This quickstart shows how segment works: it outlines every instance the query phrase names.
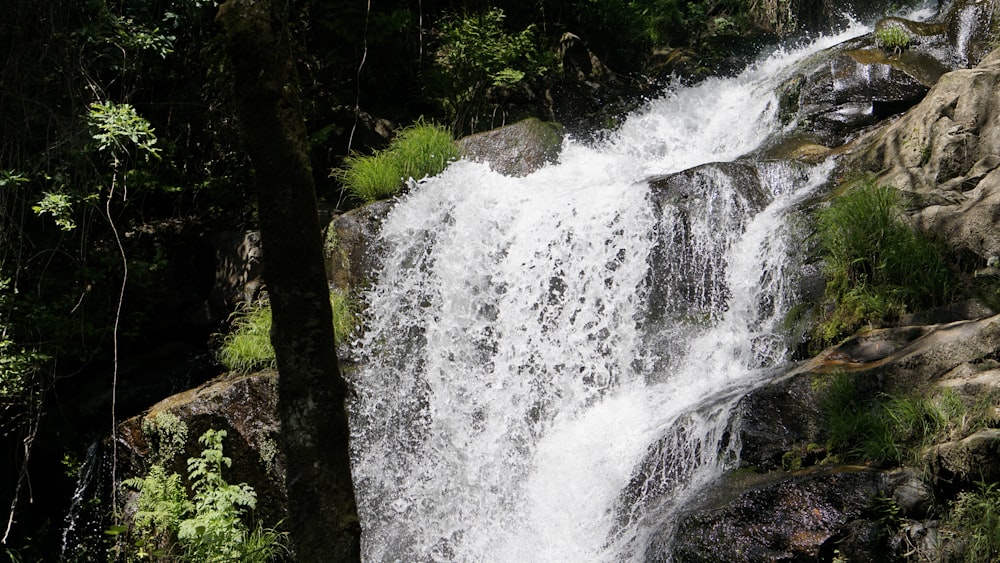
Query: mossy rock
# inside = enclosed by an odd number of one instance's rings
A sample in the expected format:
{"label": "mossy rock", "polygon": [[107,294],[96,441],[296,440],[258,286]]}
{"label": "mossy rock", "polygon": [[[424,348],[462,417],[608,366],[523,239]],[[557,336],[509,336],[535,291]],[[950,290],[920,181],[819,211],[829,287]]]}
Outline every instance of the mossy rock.
{"label": "mossy rock", "polygon": [[489,131],[464,137],[457,142],[462,156],[471,160],[488,163],[495,172],[510,176],[525,176],[556,160],[560,153],[564,132],[560,123],[546,122],[536,118],[529,118],[513,124]]}

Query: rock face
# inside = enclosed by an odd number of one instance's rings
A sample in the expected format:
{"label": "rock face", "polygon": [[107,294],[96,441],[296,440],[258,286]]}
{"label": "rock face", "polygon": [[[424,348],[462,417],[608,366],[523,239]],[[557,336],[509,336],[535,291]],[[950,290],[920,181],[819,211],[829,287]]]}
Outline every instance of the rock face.
{"label": "rock face", "polygon": [[[996,7],[990,2],[956,2],[948,13],[937,23],[919,23],[896,17],[885,18],[876,25],[876,32],[841,44],[804,61],[795,75],[787,81],[779,93],[780,115],[787,122],[796,121],[795,130],[790,136],[834,148],[854,138],[864,129],[888,117],[901,113],[920,101],[945,73],[979,62],[985,55],[983,38],[996,31],[992,11]],[[880,44],[879,31],[892,28],[899,30],[909,38],[906,47],[891,47]]]}
{"label": "rock face", "polygon": [[784,376],[750,393],[741,403],[742,421],[740,436],[743,446],[741,458],[744,465],[767,470],[780,469],[783,453],[798,450],[805,451],[810,443],[823,444],[827,439],[821,406],[821,387],[816,384],[824,375],[839,371],[858,374],[871,385],[873,393],[884,392],[907,393],[945,383],[958,370],[987,361],[1000,347],[1000,314],[980,320],[963,321],[941,325],[877,330],[851,339],[818,355]]}
{"label": "rock face", "polygon": [[835,550],[850,561],[878,561],[877,553],[888,558],[889,549],[880,543],[879,525],[871,516],[874,499],[885,492],[884,478],[877,472],[847,468],[836,468],[791,476],[777,483],[751,488],[718,506],[711,501],[684,516],[677,530],[671,551],[663,552],[664,545],[655,540],[646,555],[648,561],[719,562],[762,562],[825,561],[833,558]]}
{"label": "rock face", "polygon": [[990,257],[1000,255],[1000,230],[996,227],[1000,212],[1000,50],[991,53],[976,68],[951,72],[942,77],[920,104],[894,123],[861,139],[844,163],[847,168],[879,173],[879,183],[893,186],[909,194],[911,220],[922,229],[939,234],[953,247],[977,255],[986,264]]}
{"label": "rock face", "polygon": [[327,277],[335,287],[344,290],[361,289],[369,283],[380,266],[380,255],[377,248],[377,236],[381,222],[392,208],[392,201],[378,201],[349,211],[334,218],[327,227],[326,242],[324,248]]}
{"label": "rock face", "polygon": [[563,127],[557,123],[544,122],[536,118],[528,118],[517,123],[482,133],[472,135],[459,139],[458,144],[462,156],[471,160],[488,163],[494,171],[511,176],[524,176],[537,170],[547,163],[554,162],[559,154],[563,139]]}

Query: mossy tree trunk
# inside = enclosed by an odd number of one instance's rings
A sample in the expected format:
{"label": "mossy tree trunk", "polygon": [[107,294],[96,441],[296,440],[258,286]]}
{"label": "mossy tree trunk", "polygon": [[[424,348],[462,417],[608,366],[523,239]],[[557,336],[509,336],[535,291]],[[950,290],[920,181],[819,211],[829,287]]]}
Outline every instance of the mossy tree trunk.
{"label": "mossy tree trunk", "polygon": [[220,6],[217,18],[223,25],[234,78],[234,90],[244,143],[253,164],[265,269],[264,275],[273,309],[272,339],[279,370],[279,401],[284,451],[287,458],[287,491],[290,509],[287,525],[299,561],[360,561],[360,530],[350,470],[348,421],[345,408],[346,386],[337,366],[328,287],[323,265],[321,233],[288,27],[290,3],[283,0],[228,0]]}

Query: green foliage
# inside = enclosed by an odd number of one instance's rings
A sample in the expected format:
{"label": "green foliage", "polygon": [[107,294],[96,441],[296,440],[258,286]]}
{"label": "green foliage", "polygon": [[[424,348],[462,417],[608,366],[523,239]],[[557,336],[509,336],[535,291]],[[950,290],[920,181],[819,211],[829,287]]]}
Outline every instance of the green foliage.
{"label": "green foliage", "polygon": [[965,541],[964,560],[970,563],[988,561],[996,561],[1000,556],[1000,483],[980,483],[978,490],[960,493],[951,508],[946,520],[948,527],[955,531],[957,536]]}
{"label": "green foliage", "polygon": [[56,193],[45,192],[42,197],[31,209],[38,215],[50,215],[56,224],[61,230],[70,231],[76,228],[76,223],[73,217],[73,198],[70,194],[64,193]]}
{"label": "green foliage", "polygon": [[458,157],[458,149],[450,133],[442,127],[424,122],[421,120],[399,132],[388,148],[369,156],[352,156],[347,158],[343,167],[333,171],[331,175],[341,180],[347,192],[357,200],[368,203],[391,197],[398,193],[408,179],[420,179],[438,174],[452,161]]}
{"label": "green foliage", "polygon": [[436,175],[443,171],[449,163],[458,157],[458,149],[451,134],[444,128],[419,120],[415,124],[400,131],[387,150],[397,162],[404,179],[413,179],[417,180]]}
{"label": "green foliage", "polygon": [[434,56],[434,71],[431,76],[431,91],[453,123],[455,131],[462,131],[468,126],[474,132],[478,120],[477,109],[489,87],[514,85],[526,78],[532,78],[543,75],[551,65],[551,59],[538,46],[534,24],[515,34],[504,30],[505,15],[503,9],[493,8],[483,13],[445,16],[439,23],[440,29],[436,38],[437,46]]}
{"label": "green foliage", "polygon": [[889,187],[878,186],[870,179],[861,185],[847,192],[817,214],[817,235],[825,260],[827,277],[826,300],[833,305],[825,320],[817,328],[818,341],[829,344],[863,326],[881,326],[906,312],[945,303],[953,286],[952,276],[943,259],[940,251],[933,241],[903,223],[897,191]]}
{"label": "green foliage", "polygon": [[256,492],[246,483],[234,485],[227,482],[221,473],[232,465],[232,460],[224,455],[222,442],[226,435],[225,431],[208,430],[198,440],[205,448],[200,456],[188,459],[188,477],[194,497],[189,499],[178,473],[167,474],[162,464],[153,464],[146,476],[127,480],[122,485],[138,492],[132,522],[136,548],[127,554],[130,560],[173,558],[182,561],[221,561],[262,562],[272,560],[286,554],[285,535],[258,525],[252,532],[242,520],[245,513],[256,506]]}
{"label": "green foliage", "polygon": [[169,548],[182,517],[192,508],[178,473],[168,474],[162,465],[154,464],[150,468],[146,476],[125,480],[123,486],[138,492],[135,503],[135,511],[132,522],[136,550],[135,555],[140,560],[155,556],[160,557],[164,556]]}
{"label": "green foliage", "polygon": [[168,463],[183,452],[188,440],[188,429],[186,424],[175,415],[169,412],[161,412],[152,417],[143,419],[141,427],[142,432],[150,446],[153,463]]}
{"label": "green foliage", "polygon": [[[993,416],[990,408],[966,405],[954,391],[946,390],[932,396],[889,393],[879,391],[876,381],[864,375],[839,372],[817,379],[815,389],[827,424],[828,444],[831,455],[881,465],[893,465],[918,463],[920,454],[926,447],[945,439],[959,439],[981,428]],[[993,404],[990,396],[983,404]]]}
{"label": "green foliage", "polygon": [[226,336],[219,351],[219,360],[230,370],[244,373],[276,367],[273,347],[270,342],[271,310],[267,302],[258,302],[245,306],[234,314],[232,330]]}
{"label": "green foliage", "polygon": [[[272,319],[270,306],[265,300],[245,307],[234,314],[233,328],[225,337],[218,353],[220,361],[230,370],[243,373],[276,367],[275,353],[270,341],[270,334]],[[330,299],[335,337],[339,340],[348,339],[357,326],[357,305],[343,290],[335,289],[330,292]]]}
{"label": "green foliage", "polygon": [[97,149],[102,152],[111,152],[116,158],[129,153],[132,148],[138,149],[145,157],[151,156],[159,158],[160,149],[153,146],[158,142],[154,130],[147,120],[139,116],[131,104],[109,102],[91,103],[86,118],[92,130],[92,137],[97,143]]}
{"label": "green foliage", "polygon": [[401,191],[403,183],[402,173],[395,158],[383,151],[369,156],[350,156],[345,159],[343,167],[334,171],[332,175],[342,181],[347,192],[354,198],[364,203],[368,203],[392,197]]}
{"label": "green foliage", "polygon": [[188,473],[194,495],[193,502],[193,514],[188,518],[181,520],[178,525],[177,536],[189,559],[196,561],[227,560],[243,560],[244,553],[243,544],[248,530],[239,517],[246,509],[253,510],[256,505],[256,494],[250,486],[244,483],[237,485],[227,483],[222,475],[223,467],[231,467],[231,459],[223,455],[222,440],[227,435],[225,431],[208,430],[199,440],[205,447],[201,456],[188,460]]}
{"label": "green foliage", "polygon": [[874,34],[877,46],[886,51],[897,53],[897,54],[909,47],[913,39],[910,33],[906,29],[899,25],[889,25],[875,30]]}
{"label": "green foliage", "polygon": [[[35,376],[42,366],[49,358],[30,347],[18,345],[10,334],[14,331],[14,324],[0,318],[0,406],[8,407],[16,404],[31,405],[41,399]],[[0,277],[0,314],[6,313],[10,308],[14,297],[9,279]]]}

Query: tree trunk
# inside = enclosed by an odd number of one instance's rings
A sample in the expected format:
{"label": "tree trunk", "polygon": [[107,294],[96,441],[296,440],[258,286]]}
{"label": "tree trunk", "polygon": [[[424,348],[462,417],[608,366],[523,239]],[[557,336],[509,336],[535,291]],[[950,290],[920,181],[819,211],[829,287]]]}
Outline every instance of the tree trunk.
{"label": "tree trunk", "polygon": [[328,287],[323,265],[321,233],[293,58],[287,29],[289,3],[284,0],[228,0],[220,6],[217,18],[223,25],[234,78],[234,89],[243,140],[255,170],[255,186],[264,257],[264,274],[273,313],[272,339],[279,371],[279,408],[282,425],[283,448],[287,458],[288,527],[298,561],[360,561],[360,529],[350,471],[349,431],[345,402],[347,388],[337,366]]}

